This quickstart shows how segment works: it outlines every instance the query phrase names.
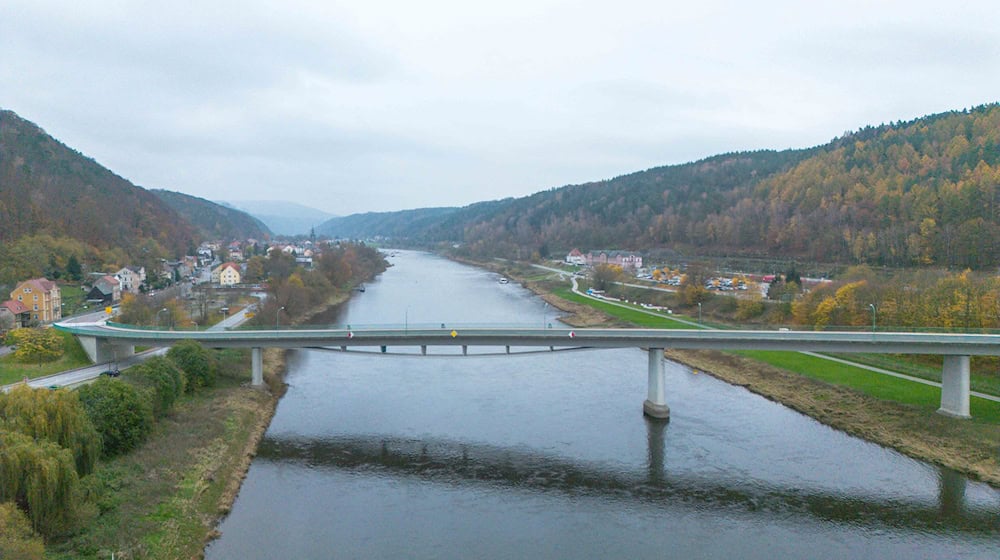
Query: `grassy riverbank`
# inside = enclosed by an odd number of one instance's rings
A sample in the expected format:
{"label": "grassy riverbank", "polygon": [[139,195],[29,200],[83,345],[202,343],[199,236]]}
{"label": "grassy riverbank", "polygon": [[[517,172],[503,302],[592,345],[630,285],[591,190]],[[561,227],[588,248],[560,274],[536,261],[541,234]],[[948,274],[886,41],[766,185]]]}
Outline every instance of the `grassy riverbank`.
{"label": "grassy riverbank", "polygon": [[[940,389],[795,352],[750,352],[668,351],[669,358],[790,407],[833,427],[879,444],[896,449],[912,457],[947,467],[1000,487],[1000,403],[973,397],[971,403],[972,420],[958,420],[935,414],[940,402]],[[692,328],[689,324],[667,317],[659,317],[583,297],[571,292],[564,282],[549,281],[535,271],[522,275],[517,267],[486,264],[521,281],[555,307],[569,313],[563,320],[572,326],[639,326],[653,328]]]}
{"label": "grassy riverbank", "polygon": [[63,559],[115,557],[124,560],[136,558],[162,559],[199,558],[206,543],[214,536],[217,520],[229,510],[259,442],[270,421],[282,390],[283,352],[268,349],[265,353],[265,370],[268,389],[263,390],[249,387],[246,379],[220,378],[217,387],[183,398],[168,416],[160,420],[148,441],[134,452],[99,464],[86,490],[98,499],[86,526],[71,538],[47,544],[49,557]]}

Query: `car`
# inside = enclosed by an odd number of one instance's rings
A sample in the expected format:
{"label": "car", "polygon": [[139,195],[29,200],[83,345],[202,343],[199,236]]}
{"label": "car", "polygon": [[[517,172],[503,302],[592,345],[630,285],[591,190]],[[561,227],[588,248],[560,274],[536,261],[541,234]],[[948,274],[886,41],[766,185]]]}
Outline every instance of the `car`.
{"label": "car", "polygon": [[101,372],[100,374],[101,376],[114,377],[119,377],[120,375],[120,370],[116,368],[114,369],[109,369]]}

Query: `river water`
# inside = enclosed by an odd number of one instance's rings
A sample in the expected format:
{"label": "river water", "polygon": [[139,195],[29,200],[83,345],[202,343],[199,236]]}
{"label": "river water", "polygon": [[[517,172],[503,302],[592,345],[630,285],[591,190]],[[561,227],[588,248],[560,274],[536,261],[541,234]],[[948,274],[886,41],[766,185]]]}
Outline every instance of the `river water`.
{"label": "river water", "polygon": [[[507,357],[458,356],[398,357],[306,350],[289,353],[288,393],[283,397],[231,513],[220,526],[222,536],[205,551],[209,559],[280,558],[567,558],[846,558],[1000,558],[1000,491],[836,431],[759,396],[675,364],[667,363],[667,394],[673,417],[668,424],[646,420],[641,412],[646,390],[647,353],[635,349],[548,353]],[[324,321],[339,325],[520,324],[535,326],[554,321],[555,311],[519,285],[499,283],[496,275],[425,254],[401,251],[389,260],[394,266]]]}

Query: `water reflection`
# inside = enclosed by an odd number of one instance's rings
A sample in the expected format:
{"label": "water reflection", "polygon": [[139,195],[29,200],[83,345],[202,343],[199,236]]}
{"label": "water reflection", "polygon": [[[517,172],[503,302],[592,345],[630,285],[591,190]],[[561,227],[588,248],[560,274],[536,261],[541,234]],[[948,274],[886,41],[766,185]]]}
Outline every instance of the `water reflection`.
{"label": "water reflection", "polygon": [[529,489],[535,492],[556,492],[692,508],[699,511],[751,512],[785,517],[802,515],[829,522],[857,525],[873,529],[884,527],[931,532],[960,532],[985,536],[1000,532],[1000,514],[993,510],[963,505],[965,479],[942,469],[939,503],[890,499],[880,495],[834,494],[824,490],[759,483],[748,484],[666,472],[664,451],[667,422],[648,422],[649,462],[645,472],[628,470],[619,465],[562,457],[523,447],[506,447],[445,439],[410,439],[376,436],[341,436],[310,439],[302,437],[265,438],[257,458],[276,464],[289,464],[319,470],[342,470],[394,477],[409,477],[449,485],[489,485]]}

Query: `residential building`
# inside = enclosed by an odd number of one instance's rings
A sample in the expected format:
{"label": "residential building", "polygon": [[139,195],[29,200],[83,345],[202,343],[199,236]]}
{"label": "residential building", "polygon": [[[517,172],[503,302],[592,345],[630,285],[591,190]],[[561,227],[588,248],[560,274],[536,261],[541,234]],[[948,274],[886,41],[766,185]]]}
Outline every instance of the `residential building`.
{"label": "residential building", "polygon": [[212,282],[221,286],[233,286],[241,283],[241,274],[239,265],[232,262],[227,262],[213,269],[212,274]]}
{"label": "residential building", "polygon": [[120,284],[116,277],[109,275],[105,275],[93,283],[93,286],[87,296],[88,301],[99,302],[104,305],[113,305],[119,303],[122,297]]}
{"label": "residential building", "polygon": [[11,293],[11,299],[16,301],[27,307],[32,321],[39,323],[49,323],[60,320],[62,316],[61,309],[61,293],[57,283],[43,278],[37,278],[20,282]]}
{"label": "residential building", "polygon": [[0,332],[7,330],[11,330],[25,326],[30,322],[30,313],[28,308],[23,304],[15,300],[10,300],[0,303]]}
{"label": "residential building", "polygon": [[124,267],[115,273],[115,277],[118,281],[120,290],[127,293],[138,294],[140,291],[140,287],[146,278],[145,267]]}
{"label": "residential building", "polygon": [[573,248],[570,252],[565,258],[565,262],[572,265],[586,265],[586,257],[577,248]]}

